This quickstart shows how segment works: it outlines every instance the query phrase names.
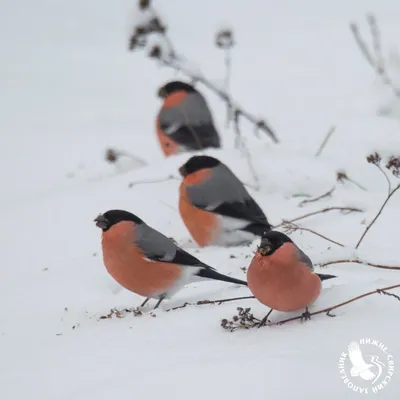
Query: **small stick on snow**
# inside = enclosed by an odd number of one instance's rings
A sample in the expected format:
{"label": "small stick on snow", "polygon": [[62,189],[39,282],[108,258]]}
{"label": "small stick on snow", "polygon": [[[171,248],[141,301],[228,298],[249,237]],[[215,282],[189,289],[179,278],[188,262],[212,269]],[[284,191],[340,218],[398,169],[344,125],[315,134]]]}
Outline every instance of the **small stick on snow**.
{"label": "small stick on snow", "polygon": [[194,303],[185,302],[184,304],[166,310],[167,312],[172,311],[179,309],[185,308],[187,306],[202,305],[213,304],[220,305],[224,303],[229,302],[240,300],[249,299],[253,299],[256,297],[254,296],[246,296],[242,297],[230,298],[225,299],[211,300],[201,300]]}
{"label": "small stick on snow", "polygon": [[347,259],[341,259],[343,260],[338,260],[330,261],[323,263],[319,264],[315,264],[322,268],[327,266],[329,265],[345,263],[353,263],[365,265],[370,266],[375,268],[393,270],[400,270],[400,267],[396,266],[388,266],[379,264],[375,264],[373,263],[355,259],[351,259],[345,260]]}
{"label": "small stick on snow", "polygon": [[147,184],[151,184],[165,182],[172,180],[180,180],[179,178],[172,175],[169,175],[168,177],[151,180],[146,180],[130,182],[128,185],[129,188],[131,188],[137,185]]}
{"label": "small stick on snow", "polygon": [[309,203],[315,202],[327,197],[331,197],[332,193],[336,190],[336,186],[335,186],[327,192],[314,198],[304,200],[299,203],[299,207],[301,207],[306,204]]}
{"label": "small stick on snow", "polygon": [[336,130],[336,126],[331,126],[318,150],[315,155],[315,157],[319,157],[323,151],[332,135],[335,131]]}

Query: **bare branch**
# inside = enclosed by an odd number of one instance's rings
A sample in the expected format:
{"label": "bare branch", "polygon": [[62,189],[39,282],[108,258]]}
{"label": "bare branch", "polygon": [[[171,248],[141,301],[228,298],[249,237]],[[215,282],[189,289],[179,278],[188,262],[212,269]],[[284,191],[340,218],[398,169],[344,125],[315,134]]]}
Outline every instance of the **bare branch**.
{"label": "bare branch", "polygon": [[359,31],[358,27],[355,23],[351,23],[350,27],[357,44],[368,63],[374,70],[377,75],[381,80],[383,84],[391,88],[394,94],[398,98],[400,98],[400,89],[396,87],[388,72],[382,56],[381,42],[380,35],[376,19],[373,15],[367,16],[367,21],[370,27],[371,32],[374,45],[373,44],[373,49],[376,54],[372,54],[367,45],[365,41],[362,37]]}
{"label": "bare branch", "polygon": [[309,232],[323,239],[328,241],[341,247],[345,247],[344,245],[325,236],[313,230],[307,228],[301,227],[294,223],[289,221],[284,221],[283,226],[283,228],[290,232],[294,232],[298,230],[303,231]]}
{"label": "bare branch", "polygon": [[179,180],[181,179],[172,175],[169,175],[168,177],[151,180],[146,180],[130,182],[128,185],[129,188],[131,188],[137,185],[147,184],[151,184],[165,182],[172,180]]}
{"label": "bare branch", "polygon": [[350,213],[351,212],[363,212],[363,210],[357,208],[349,207],[328,207],[321,210],[316,211],[308,213],[290,220],[284,220],[279,224],[275,226],[274,225],[274,229],[281,227],[284,223],[291,222],[295,222],[312,216],[332,211],[338,211]]}
{"label": "bare branch", "polygon": [[[254,317],[250,312],[250,308],[245,309],[238,307],[239,314],[233,317],[233,321],[229,321],[226,319],[221,320],[221,326],[225,329],[232,331],[242,328],[246,329],[258,327],[260,320]],[[376,294],[384,294],[393,297],[400,302],[400,297],[387,291],[400,288],[400,284],[396,284],[388,287],[380,288],[374,290],[360,295],[338,304],[321,310],[310,313],[309,315],[313,316],[321,314],[325,314],[330,317],[335,317],[335,315],[331,313],[334,310],[357,301],[366,297]],[[303,314],[298,316],[289,318],[275,322],[268,322],[263,326],[275,326],[284,324],[290,322],[303,319]]]}
{"label": "bare branch", "polygon": [[360,189],[364,191],[367,191],[367,189],[349,177],[345,171],[338,171],[337,174],[337,182],[342,183],[345,181],[347,181],[355,185]]}
{"label": "bare branch", "polygon": [[319,148],[315,155],[315,157],[319,157],[323,151],[328,142],[332,135],[336,130],[336,126],[331,126]]}
{"label": "bare branch", "polygon": [[322,268],[327,266],[329,265],[347,263],[353,263],[365,265],[370,266],[375,268],[391,270],[400,270],[400,267],[394,266],[389,266],[368,262],[361,260],[355,259],[351,259],[345,260],[347,259],[341,259],[343,260],[338,260],[330,261],[323,263],[319,264],[315,264]]}
{"label": "bare branch", "polygon": [[[358,249],[364,238],[373,225],[379,217],[392,196],[394,195],[396,191],[400,189],[400,184],[399,184],[390,192],[389,192],[384,202],[380,208],[378,212],[374,218],[366,228],[359,240],[355,248]],[[387,179],[390,186],[390,182],[384,171],[381,168],[379,164],[380,163],[380,159],[377,161],[372,160],[370,155],[367,159],[370,159],[372,163],[378,167],[378,169],[380,169]]]}
{"label": "bare branch", "polygon": [[299,203],[299,207],[301,207],[305,205],[306,204],[315,202],[327,197],[331,197],[333,193],[336,189],[336,186],[335,186],[327,192],[323,194],[313,198],[307,199],[304,200]]}

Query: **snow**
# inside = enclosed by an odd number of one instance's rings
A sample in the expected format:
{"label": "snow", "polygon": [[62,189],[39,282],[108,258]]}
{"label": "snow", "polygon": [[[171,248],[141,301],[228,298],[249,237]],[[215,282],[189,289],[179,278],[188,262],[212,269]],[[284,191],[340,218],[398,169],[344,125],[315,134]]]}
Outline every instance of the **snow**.
{"label": "snow", "polygon": [[[297,321],[280,326],[230,332],[221,329],[219,320],[233,316],[238,306],[250,307],[256,316],[265,316],[266,308],[252,299],[218,305],[191,306],[166,313],[167,309],[189,302],[250,295],[247,288],[221,283],[200,283],[187,287],[152,314],[98,320],[112,308],[129,308],[141,304],[142,298],[121,288],[107,275],[101,259],[100,233],[92,221],[99,213],[114,208],[128,209],[223,273],[243,279],[258,241],[247,247],[200,249],[192,243],[177,211],[179,179],[160,180],[177,175],[177,169],[188,157],[187,153],[164,160],[155,138],[154,118],[160,104],[155,92],[166,80],[182,76],[147,59],[143,54],[127,52],[134,1],[15,1],[2,2],[0,80],[1,205],[3,212],[0,227],[2,257],[0,287],[0,398],[5,400],[36,399],[100,400],[113,398],[176,399],[252,398],[257,399],[357,398],[341,381],[337,364],[340,355],[351,341],[367,336],[383,342],[400,363],[399,304],[393,297],[373,295],[336,310],[336,319],[320,315],[303,324]],[[400,194],[395,194],[355,254],[354,245],[385,199],[388,187],[380,172],[364,158],[376,149],[386,156],[400,153],[400,120],[376,116],[378,108],[390,100],[356,46],[348,26],[350,21],[361,22],[366,33],[365,13],[376,13],[386,51],[391,51],[399,34],[400,4],[389,0],[362,0],[327,2],[313,0],[276,2],[223,0],[212,3],[175,0],[167,2],[155,1],[154,6],[167,21],[170,37],[177,49],[214,81],[223,81],[224,53],[213,46],[216,29],[228,25],[233,28],[236,44],[233,53],[231,93],[245,109],[268,119],[282,143],[274,146],[265,134],[254,138],[252,125],[241,123],[261,185],[260,191],[249,190],[273,224],[330,206],[360,207],[365,212],[342,215],[336,210],[299,221],[299,225],[312,229],[346,245],[344,249],[307,232],[294,232],[291,236],[316,264],[353,255],[371,262],[399,266]],[[339,277],[324,283],[324,291],[310,311],[322,309],[375,289],[400,283],[399,272],[355,264],[336,264],[321,270]],[[247,185],[255,185],[246,161],[233,147],[234,130],[225,128],[226,107],[216,95],[200,86],[210,105],[224,141],[224,150],[206,151],[224,161]],[[127,163],[119,169],[103,161],[106,147],[122,149],[149,163],[143,168]],[[368,189],[366,193],[350,183],[338,184],[332,196],[299,208],[304,194],[315,197],[333,188],[338,169]],[[391,383],[376,396],[383,400],[399,398],[400,388],[397,371]],[[314,156],[331,125],[338,126],[321,156]],[[271,317],[274,322],[295,315],[275,312]]]}

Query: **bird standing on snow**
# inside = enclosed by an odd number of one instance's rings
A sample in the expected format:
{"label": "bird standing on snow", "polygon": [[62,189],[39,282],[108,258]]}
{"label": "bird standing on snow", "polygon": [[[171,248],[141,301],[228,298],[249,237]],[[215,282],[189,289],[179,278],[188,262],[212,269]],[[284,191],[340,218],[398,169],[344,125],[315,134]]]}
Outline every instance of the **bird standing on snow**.
{"label": "bird standing on snow", "polygon": [[244,186],[228,167],[215,158],[207,156],[194,156],[178,169],[183,178],[180,186],[179,209],[182,219],[193,238],[199,246],[216,245],[236,245],[251,241],[271,229],[266,217],[261,209],[247,191]]}
{"label": "bird standing on snow", "polygon": [[220,148],[220,138],[214,124],[212,115],[204,98],[194,87],[186,83],[178,81],[172,81],[160,88],[157,95],[164,100],[163,105],[157,117],[156,125],[158,140],[165,155],[169,156],[180,152],[187,151],[199,150],[207,148]]}
{"label": "bird standing on snow", "polygon": [[290,238],[284,234],[276,231],[269,231],[263,235],[260,245],[249,266],[247,274],[248,286],[255,297],[263,304],[271,308],[270,312],[264,317],[259,326],[263,326],[267,321],[267,319],[273,310],[288,312],[306,308],[303,318],[310,319],[308,308],[319,297],[321,290],[321,281],[333,278],[337,276],[315,273],[313,265],[308,256],[296,246]]}
{"label": "bird standing on snow", "polygon": [[120,210],[111,210],[99,215],[95,220],[97,226],[102,229],[102,239],[103,261],[108,272],[120,285],[129,290],[146,298],[141,307],[151,298],[158,299],[157,308],[163,299],[171,296],[187,284],[206,279],[216,280],[239,284],[248,285],[245,281],[232,278],[219,273],[213,268],[203,263],[196,258],[174,244],[172,240],[147,225],[138,217],[126,211]]}

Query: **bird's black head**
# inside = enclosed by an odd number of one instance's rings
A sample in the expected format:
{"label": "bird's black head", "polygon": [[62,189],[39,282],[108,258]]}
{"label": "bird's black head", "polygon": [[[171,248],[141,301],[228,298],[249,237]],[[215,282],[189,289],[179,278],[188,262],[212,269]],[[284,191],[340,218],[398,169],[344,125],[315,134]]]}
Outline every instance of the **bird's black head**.
{"label": "bird's black head", "polygon": [[286,235],[280,232],[271,230],[272,231],[265,232],[262,236],[260,245],[258,248],[258,252],[263,256],[270,256],[285,243],[293,243],[293,241]]}
{"label": "bird's black head", "polygon": [[101,214],[94,219],[94,222],[96,222],[96,226],[102,229],[104,233],[114,225],[120,222],[125,221],[130,221],[136,224],[140,224],[144,222],[132,213],[122,210],[110,210],[102,214]]}
{"label": "bird's black head", "polygon": [[180,91],[184,91],[188,93],[196,92],[195,88],[189,84],[181,81],[171,81],[164,85],[164,86],[160,87],[157,93],[158,97],[163,98],[165,98],[175,92]]}
{"label": "bird's black head", "polygon": [[179,171],[182,177],[186,177],[188,175],[196,172],[203,169],[209,168],[213,168],[221,164],[221,162],[215,158],[209,156],[203,155],[195,156],[191,157],[188,161],[179,168]]}

